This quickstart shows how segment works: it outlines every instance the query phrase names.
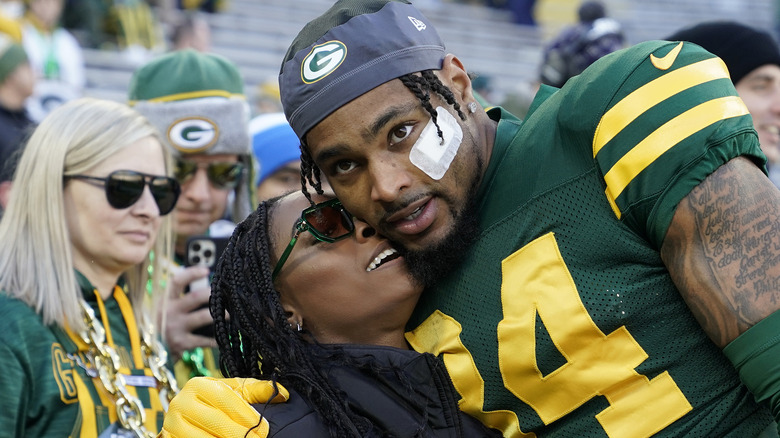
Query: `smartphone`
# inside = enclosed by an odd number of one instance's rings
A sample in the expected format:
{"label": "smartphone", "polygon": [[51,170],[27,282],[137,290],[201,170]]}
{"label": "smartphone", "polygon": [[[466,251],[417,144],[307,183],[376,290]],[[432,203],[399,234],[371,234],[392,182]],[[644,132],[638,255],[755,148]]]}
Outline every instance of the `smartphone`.
{"label": "smartphone", "polygon": [[[229,240],[229,237],[215,237],[203,235],[189,237],[186,244],[185,260],[184,261],[185,266],[194,266],[201,265],[209,268],[210,273],[207,277],[197,280],[189,285],[188,291],[200,288],[208,287],[219,259]],[[193,333],[203,336],[214,337],[214,331],[213,324],[209,324],[193,330]],[[207,304],[200,308],[208,308]]]}
{"label": "smartphone", "polygon": [[208,267],[212,273],[216,267],[217,261],[226,247],[230,237],[213,237],[205,235],[189,237],[186,244],[185,265],[189,266],[203,265]]}

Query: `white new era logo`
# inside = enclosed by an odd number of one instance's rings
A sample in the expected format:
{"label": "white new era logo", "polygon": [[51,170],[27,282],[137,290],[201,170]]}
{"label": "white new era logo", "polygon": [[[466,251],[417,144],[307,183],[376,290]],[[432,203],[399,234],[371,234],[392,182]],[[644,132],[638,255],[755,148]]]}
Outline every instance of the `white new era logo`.
{"label": "white new era logo", "polygon": [[419,20],[411,16],[408,16],[408,18],[417,29],[419,31],[425,30],[427,26],[426,25],[426,24]]}

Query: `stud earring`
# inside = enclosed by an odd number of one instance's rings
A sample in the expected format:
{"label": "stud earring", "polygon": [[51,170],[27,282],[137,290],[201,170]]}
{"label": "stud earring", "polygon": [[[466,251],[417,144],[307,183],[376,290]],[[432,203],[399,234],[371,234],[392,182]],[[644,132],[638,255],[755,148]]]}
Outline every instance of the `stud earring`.
{"label": "stud earring", "polygon": [[303,327],[302,327],[301,323],[296,323],[297,328],[297,332],[301,332],[303,331]]}
{"label": "stud earring", "polygon": [[472,101],[468,104],[468,108],[470,113],[475,113],[477,110],[477,103]]}

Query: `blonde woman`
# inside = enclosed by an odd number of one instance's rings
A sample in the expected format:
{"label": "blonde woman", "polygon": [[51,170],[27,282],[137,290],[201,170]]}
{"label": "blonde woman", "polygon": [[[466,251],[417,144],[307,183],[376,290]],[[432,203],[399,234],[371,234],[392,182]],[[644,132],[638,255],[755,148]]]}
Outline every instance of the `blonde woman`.
{"label": "blonde woman", "polygon": [[[0,227],[0,366],[4,370],[0,375],[0,422],[3,432],[18,437],[67,436],[79,437],[126,436],[153,436],[159,430],[167,402],[177,390],[165,366],[167,360],[150,319],[152,301],[164,295],[159,260],[166,260],[172,247],[168,214],[174,207],[180,191],[178,183],[170,177],[171,161],[155,129],[137,112],[120,103],[85,98],[69,102],[52,112],[33,133],[21,157],[14,178],[13,191]],[[153,275],[150,294],[145,290],[150,271]]]}

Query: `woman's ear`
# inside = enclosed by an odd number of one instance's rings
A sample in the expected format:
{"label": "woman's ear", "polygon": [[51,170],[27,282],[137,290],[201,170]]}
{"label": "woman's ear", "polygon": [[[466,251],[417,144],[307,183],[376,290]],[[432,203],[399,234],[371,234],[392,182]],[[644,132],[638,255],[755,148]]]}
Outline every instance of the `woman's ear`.
{"label": "woman's ear", "polygon": [[282,306],[285,312],[286,318],[288,323],[293,330],[301,331],[303,326],[303,319],[301,314],[296,310],[295,306],[288,304],[290,303],[281,302]]}

